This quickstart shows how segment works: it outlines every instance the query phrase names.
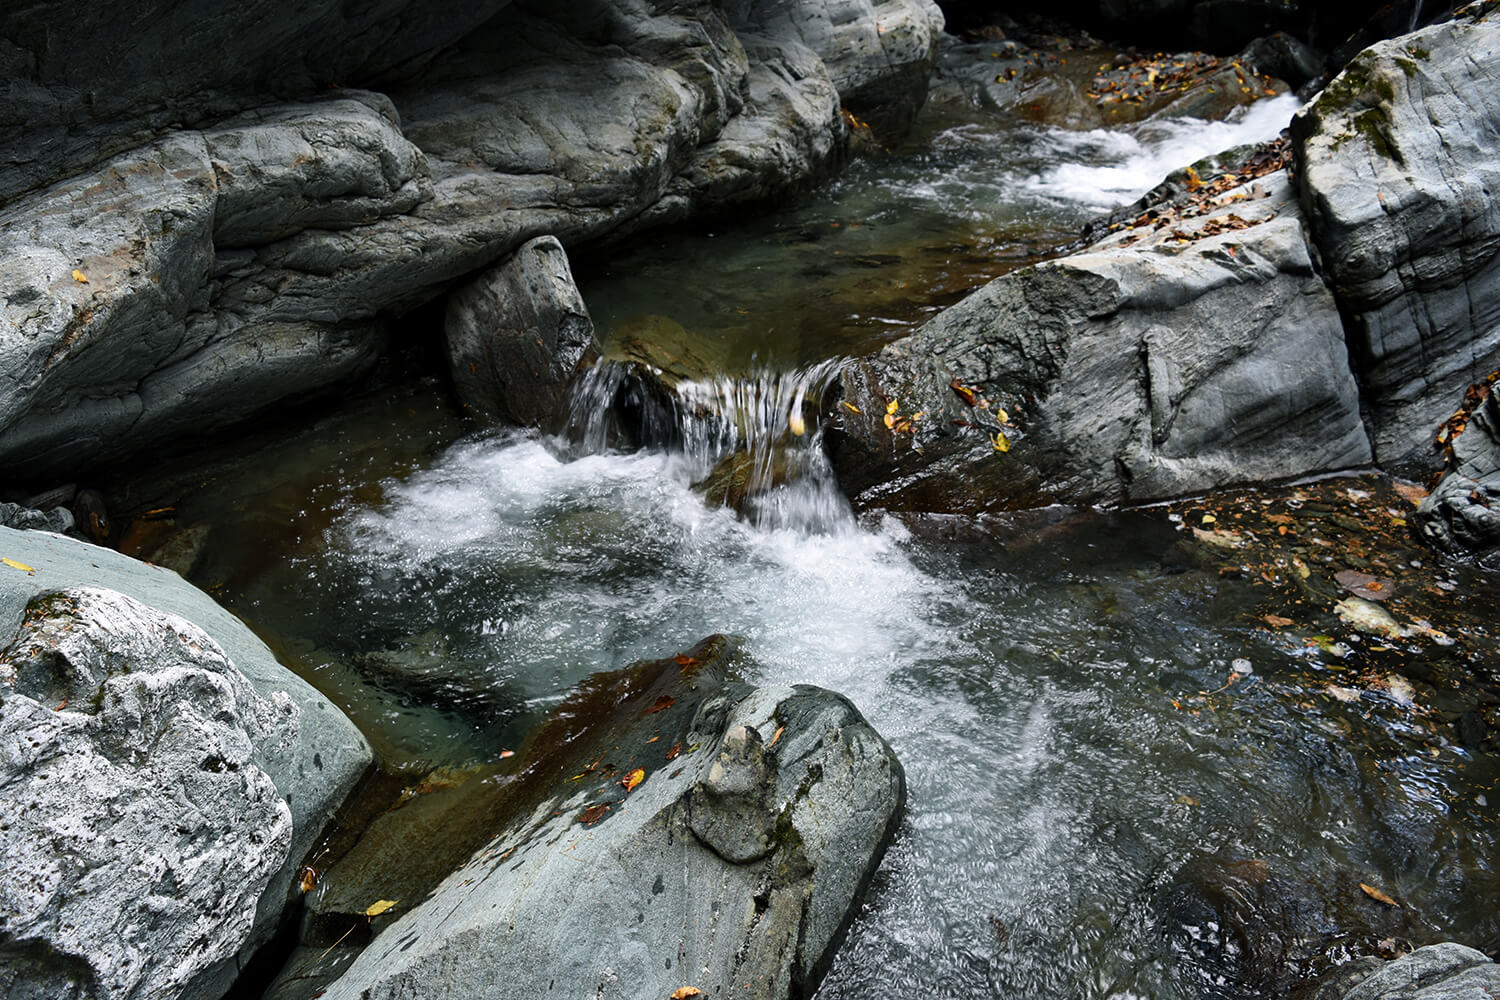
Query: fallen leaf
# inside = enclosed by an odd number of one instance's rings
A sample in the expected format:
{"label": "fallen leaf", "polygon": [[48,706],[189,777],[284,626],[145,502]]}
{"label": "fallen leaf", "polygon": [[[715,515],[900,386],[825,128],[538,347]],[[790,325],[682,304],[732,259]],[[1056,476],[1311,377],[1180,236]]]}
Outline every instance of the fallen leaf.
{"label": "fallen leaf", "polygon": [[515,756],[515,751],[507,749],[501,751],[499,755],[500,759],[506,759]]}
{"label": "fallen leaf", "polygon": [[609,811],[611,807],[609,803],[600,803],[586,809],[576,817],[576,821],[587,825],[591,825],[599,821]]}
{"label": "fallen leaf", "polygon": [[674,744],[668,751],[665,759],[668,761],[672,761],[681,753],[683,748],[681,742]]}
{"label": "fallen leaf", "polygon": [[668,695],[662,695],[650,706],[641,713],[643,716],[657,713],[665,710],[671,707],[675,704],[675,697]]}
{"label": "fallen leaf", "polygon": [[310,866],[302,869],[299,884],[300,892],[305,894],[315,889],[318,883],[318,874],[316,870]]}
{"label": "fallen leaf", "polygon": [[850,413],[861,414],[862,412],[857,406],[846,400],[841,401],[841,403]]}
{"label": "fallen leaf", "polygon": [[645,772],[643,768],[636,768],[628,773],[620,783],[628,793],[640,784],[645,779]]}
{"label": "fallen leaf", "polygon": [[1206,513],[1202,517],[1200,523],[1207,525],[1208,524],[1215,524],[1217,519],[1215,515]]}
{"label": "fallen leaf", "polygon": [[895,424],[896,420],[891,412],[887,412],[883,417],[884,426],[888,428],[893,428]]}
{"label": "fallen leaf", "polygon": [[895,414],[899,408],[898,400],[893,398],[887,404],[885,412],[888,414]]}
{"label": "fallen leaf", "polygon": [[1238,533],[1222,530],[1207,530],[1194,527],[1192,529],[1195,539],[1201,542],[1221,548],[1230,549],[1237,549],[1243,547],[1245,542],[1242,536]]}
{"label": "fallen leaf", "polygon": [[88,277],[80,270],[74,269],[71,276],[74,281],[80,283],[88,283]]}
{"label": "fallen leaf", "polygon": [[1367,884],[1361,882],[1359,885],[1360,889],[1368,896],[1377,901],[1393,907],[1400,907],[1398,903],[1388,895],[1381,891]]}
{"label": "fallen leaf", "polygon": [[1417,485],[1397,482],[1391,484],[1393,490],[1414,506],[1418,506],[1428,495],[1428,491]]}
{"label": "fallen leaf", "polygon": [[783,725],[778,728],[775,732],[772,739],[768,745],[773,746],[779,741],[785,730],[785,726]]}
{"label": "fallen leaf", "polygon": [[1275,627],[1286,627],[1293,624],[1293,620],[1272,614],[1268,614],[1262,617],[1267,623]]}
{"label": "fallen leaf", "polygon": [[979,392],[976,388],[962,385],[956,378],[950,382],[950,387],[961,399],[965,404],[971,407],[977,406],[980,398]]}
{"label": "fallen leaf", "polygon": [[678,989],[670,995],[670,1000],[686,1000],[688,998],[702,995],[702,991],[694,987],[686,986]]}
{"label": "fallen leaf", "polygon": [[1359,597],[1351,597],[1338,602],[1334,609],[1335,613],[1346,622],[1363,632],[1397,638],[1402,636],[1401,625],[1383,608]]}
{"label": "fallen leaf", "polygon": [[0,558],[0,562],[7,566],[26,572],[35,572],[34,567],[18,561],[8,558]]}
{"label": "fallen leaf", "polygon": [[1353,570],[1342,570],[1335,574],[1335,580],[1346,590],[1368,600],[1377,601],[1385,601],[1394,595],[1394,586],[1391,580],[1377,578],[1372,575]]}
{"label": "fallen leaf", "polygon": [[396,906],[400,900],[379,900],[364,910],[364,914],[368,917],[374,917],[384,913]]}
{"label": "fallen leaf", "polygon": [[1010,448],[1010,442],[1007,436],[1001,431],[997,431],[991,439],[992,446],[995,451],[1002,453],[1008,452]]}

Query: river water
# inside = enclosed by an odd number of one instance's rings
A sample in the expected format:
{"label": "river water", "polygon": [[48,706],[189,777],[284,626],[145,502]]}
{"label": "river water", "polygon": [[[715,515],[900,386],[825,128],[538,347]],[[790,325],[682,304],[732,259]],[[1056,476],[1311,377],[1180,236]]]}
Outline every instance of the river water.
{"label": "river water", "polygon": [[[1052,511],[1010,519],[855,517],[818,469],[749,518],[706,505],[694,489],[720,448],[595,452],[529,432],[473,432],[429,385],[365,400],[237,466],[182,502],[180,516],[212,522],[212,541],[194,573],[359,722],[392,772],[495,760],[588,673],[674,652],[715,631],[745,636],[752,682],[821,684],[847,694],[896,749],[909,779],[908,814],[819,998],[1226,997],[1280,995],[1296,977],[1357,952],[1451,938],[1484,948],[1499,944],[1495,769],[1396,688],[1348,701],[1323,690],[1350,668],[1330,652],[1256,626],[1257,592],[1247,583],[1173,560],[1183,529],[1163,510],[1114,513]],[[857,162],[843,178],[794,208],[717,231],[646,238],[627,252],[579,264],[582,289],[605,339],[662,315],[690,331],[730,386],[878,346],[989,277],[1047,254],[1094,212],[1130,199],[1196,155],[1275,134],[1294,106],[1265,100],[1236,124],[1159,123],[1128,132],[1075,132],[934,116],[906,150]],[[1482,582],[1455,574],[1457,600]],[[1399,907],[1375,901],[1360,883],[1392,896]]]}

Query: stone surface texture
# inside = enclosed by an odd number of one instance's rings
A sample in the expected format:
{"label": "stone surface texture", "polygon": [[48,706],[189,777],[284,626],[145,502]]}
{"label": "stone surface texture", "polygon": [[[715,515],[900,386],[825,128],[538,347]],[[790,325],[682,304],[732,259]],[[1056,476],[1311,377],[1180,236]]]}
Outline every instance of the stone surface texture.
{"label": "stone surface texture", "polygon": [[1500,158],[1500,16],[1480,3],[1447,22],[1374,45],[1357,57],[1293,122],[1301,200],[1321,261],[1348,324],[1351,348],[1372,414],[1375,457],[1385,468],[1417,475],[1434,470],[1440,458],[1432,443],[1439,427],[1462,403],[1466,389],[1500,367]]}
{"label": "stone surface texture", "polygon": [[1478,1000],[1500,993],[1500,968],[1482,952],[1454,942],[1445,942],[1420,948],[1394,960],[1363,959],[1349,971],[1329,976],[1312,995],[1311,1000]]}
{"label": "stone surface texture", "polygon": [[1476,553],[1491,555],[1500,547],[1500,404],[1492,390],[1477,410],[1464,431],[1453,440],[1451,467],[1418,509],[1415,521],[1423,538],[1438,549],[1457,554]]}
{"label": "stone surface texture", "polygon": [[341,713],[289,671],[239,621],[175,574],[54,533],[0,529],[0,555],[30,569],[4,565],[0,581],[0,724],[8,735],[0,764],[6,868],[0,912],[0,983],[12,997],[176,997],[221,995],[249,956],[276,929],[303,858],[372,760],[367,743]]}
{"label": "stone surface texture", "polygon": [[[465,998],[556,993],[571,997],[666,997],[685,986],[716,994],[781,998],[812,994],[900,818],[905,780],[892,751],[845,698],[815,687],[756,688],[723,679],[724,638],[713,637],[686,653],[591,678],[521,750],[505,776],[490,775],[408,805],[449,817],[446,828],[481,833],[476,848],[430,892],[375,920],[375,938],[323,995],[330,999],[428,996]],[[358,920],[364,897],[410,879],[404,872],[362,867],[359,847],[330,871],[347,885],[349,919]],[[325,915],[339,903],[320,901]]]}

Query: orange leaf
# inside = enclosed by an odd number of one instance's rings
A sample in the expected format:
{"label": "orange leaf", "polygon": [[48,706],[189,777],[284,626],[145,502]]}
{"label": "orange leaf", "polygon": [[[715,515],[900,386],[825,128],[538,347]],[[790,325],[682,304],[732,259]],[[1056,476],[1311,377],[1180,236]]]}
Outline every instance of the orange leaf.
{"label": "orange leaf", "polygon": [[1359,887],[1366,895],[1379,902],[1398,908],[1400,904],[1383,892],[1365,883],[1359,883]]}
{"label": "orange leaf", "polygon": [[318,873],[313,867],[305,867],[302,871],[299,884],[300,891],[305,894],[315,889],[318,883]]}
{"label": "orange leaf", "polygon": [[1292,625],[1293,621],[1287,618],[1270,614],[1266,614],[1262,619],[1274,627],[1286,627]]}
{"label": "orange leaf", "polygon": [[636,768],[628,773],[620,783],[624,787],[627,792],[631,791],[643,781],[645,776],[645,772],[643,768]]}
{"label": "orange leaf", "polygon": [[576,821],[587,825],[591,825],[599,821],[609,811],[611,807],[609,803],[602,803],[589,807],[577,816]]}
{"label": "orange leaf", "polygon": [[681,752],[683,748],[681,742],[674,744],[668,751],[666,755],[666,761],[673,761]]}
{"label": "orange leaf", "polygon": [[702,995],[702,991],[694,987],[686,986],[678,989],[670,995],[670,1000],[681,1000]]}
{"label": "orange leaf", "polygon": [[785,727],[784,725],[776,730],[771,741],[770,741],[769,746],[774,746],[784,733]]}
{"label": "orange leaf", "polygon": [[656,700],[653,704],[642,712],[643,716],[657,713],[669,708],[675,704],[675,698],[669,695],[663,695]]}

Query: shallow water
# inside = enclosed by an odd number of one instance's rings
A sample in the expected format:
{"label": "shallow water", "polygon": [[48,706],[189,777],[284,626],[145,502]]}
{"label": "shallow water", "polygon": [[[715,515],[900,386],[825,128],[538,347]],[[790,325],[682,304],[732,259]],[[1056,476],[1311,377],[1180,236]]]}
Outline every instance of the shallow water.
{"label": "shallow water", "polygon": [[[713,462],[714,450],[589,453],[527,432],[471,433],[429,392],[416,390],[331,419],[183,504],[183,517],[210,511],[220,543],[195,573],[369,731],[388,768],[408,772],[495,759],[589,673],[676,651],[715,631],[745,636],[752,682],[821,684],[847,694],[894,746],[908,773],[908,815],[819,997],[1243,997],[1281,994],[1296,976],[1352,952],[1451,938],[1485,948],[1500,942],[1496,767],[1395,697],[1344,704],[1321,689],[1346,663],[1253,625],[1259,594],[1246,582],[1173,563],[1180,528],[1161,510],[1106,514],[1054,511],[1011,520],[855,518],[816,476],[782,499],[815,517],[754,520],[707,507],[692,487]],[[1244,127],[1157,124],[1129,137],[938,122],[917,148],[868,162],[799,208],[722,233],[655,238],[585,275],[585,294],[603,329],[643,313],[666,314],[722,349],[724,370],[781,369],[867,348],[908,328],[961,286],[1038,255],[1097,206],[1131,197],[1160,180],[1172,149],[1198,155],[1268,127],[1256,118]],[[1360,882],[1397,897],[1400,908],[1374,902]],[[1287,102],[1265,101],[1256,114],[1288,116]],[[831,257],[889,256],[852,266]]]}

